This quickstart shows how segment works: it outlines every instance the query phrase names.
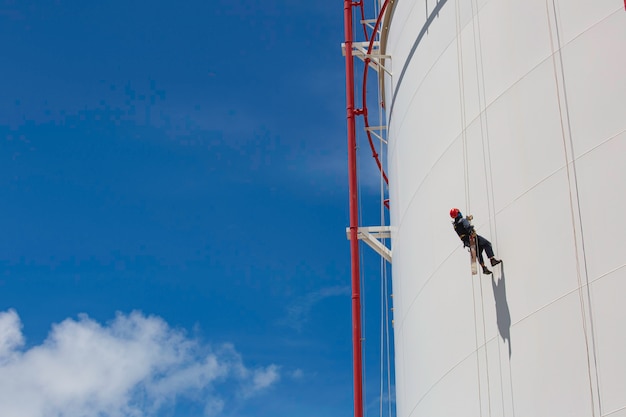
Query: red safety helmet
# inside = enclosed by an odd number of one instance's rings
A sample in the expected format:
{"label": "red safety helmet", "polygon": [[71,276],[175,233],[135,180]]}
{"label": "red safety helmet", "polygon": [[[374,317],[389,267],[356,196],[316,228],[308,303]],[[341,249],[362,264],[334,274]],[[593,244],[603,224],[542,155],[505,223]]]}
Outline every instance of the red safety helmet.
{"label": "red safety helmet", "polygon": [[450,216],[451,218],[455,218],[459,215],[460,211],[460,210],[456,208],[452,208],[450,211]]}

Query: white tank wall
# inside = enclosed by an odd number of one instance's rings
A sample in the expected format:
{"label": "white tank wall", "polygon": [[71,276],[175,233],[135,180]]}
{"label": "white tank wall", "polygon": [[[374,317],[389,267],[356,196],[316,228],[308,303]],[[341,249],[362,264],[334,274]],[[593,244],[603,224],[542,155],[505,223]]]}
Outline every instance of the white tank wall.
{"label": "white tank wall", "polygon": [[[385,51],[391,56],[392,75],[384,80],[389,123],[389,166],[393,257],[394,315],[397,405],[398,417],[505,416],[598,416],[626,417],[626,63],[626,13],[622,0],[439,0],[441,9],[412,55],[411,50],[437,0],[395,0]],[[453,231],[448,214],[452,206],[474,215],[478,232],[492,241],[497,256],[506,262],[491,277],[470,275],[469,257]]]}

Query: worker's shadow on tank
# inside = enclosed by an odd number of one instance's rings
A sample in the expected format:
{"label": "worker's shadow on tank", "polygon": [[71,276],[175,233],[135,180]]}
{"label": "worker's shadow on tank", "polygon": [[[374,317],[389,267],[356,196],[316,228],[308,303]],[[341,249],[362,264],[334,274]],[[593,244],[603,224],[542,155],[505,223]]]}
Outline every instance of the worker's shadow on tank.
{"label": "worker's shadow on tank", "polygon": [[499,279],[495,279],[495,273],[492,277],[492,286],[495,300],[497,317],[497,325],[499,333],[503,340],[508,342],[509,360],[511,357],[511,340],[510,333],[511,319],[508,305],[506,295],[504,264],[501,264],[501,275]]}

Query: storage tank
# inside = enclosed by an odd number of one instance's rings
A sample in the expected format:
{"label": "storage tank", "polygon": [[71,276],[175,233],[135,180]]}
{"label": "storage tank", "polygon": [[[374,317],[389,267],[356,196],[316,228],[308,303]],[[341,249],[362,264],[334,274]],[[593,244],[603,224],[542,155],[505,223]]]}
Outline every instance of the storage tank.
{"label": "storage tank", "polygon": [[[397,413],[399,417],[513,416],[522,417],[626,417],[626,44],[626,12],[623,0],[394,0],[386,11],[381,50],[392,58],[385,63],[391,74],[384,75],[385,103],[388,126],[388,161],[392,235]],[[452,228],[449,212],[453,206],[472,216],[478,233],[491,241],[503,264],[493,267],[493,275],[471,275],[470,257]]]}

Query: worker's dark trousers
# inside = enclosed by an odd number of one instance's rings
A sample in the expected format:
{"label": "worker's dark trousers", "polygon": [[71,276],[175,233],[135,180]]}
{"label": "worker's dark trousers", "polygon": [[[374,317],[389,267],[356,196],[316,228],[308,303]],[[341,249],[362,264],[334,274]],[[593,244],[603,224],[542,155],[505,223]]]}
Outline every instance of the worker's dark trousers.
{"label": "worker's dark trousers", "polygon": [[493,258],[494,254],[491,243],[486,239],[479,235],[478,234],[477,238],[479,263],[484,266],[484,262],[482,252],[484,250],[489,258]]}

